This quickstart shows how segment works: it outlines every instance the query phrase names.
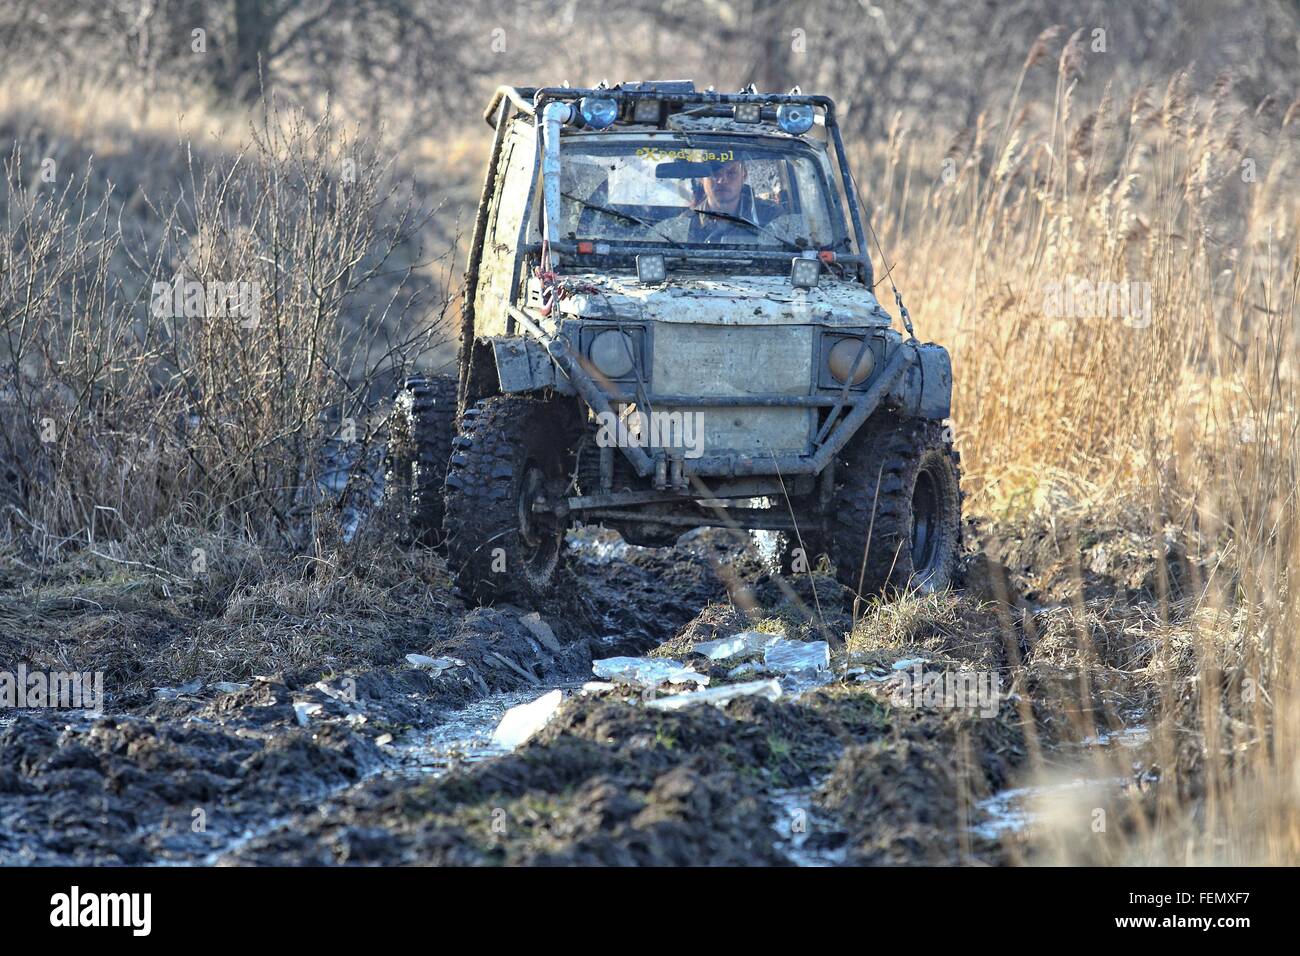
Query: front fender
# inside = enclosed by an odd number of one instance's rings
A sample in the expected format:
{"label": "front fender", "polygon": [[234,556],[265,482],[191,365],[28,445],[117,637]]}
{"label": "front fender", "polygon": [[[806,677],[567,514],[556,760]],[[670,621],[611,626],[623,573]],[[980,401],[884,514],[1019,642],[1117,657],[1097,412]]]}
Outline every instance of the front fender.
{"label": "front fender", "polygon": [[911,417],[939,420],[949,417],[951,413],[952,381],[951,359],[946,349],[941,346],[931,343],[912,346],[915,354],[907,369],[890,394],[891,401],[898,406],[902,413]]}
{"label": "front fender", "polygon": [[529,336],[505,336],[490,338],[501,393],[516,393],[552,389],[565,394],[574,394],[575,390],[566,376],[558,373],[554,362],[542,344]]}

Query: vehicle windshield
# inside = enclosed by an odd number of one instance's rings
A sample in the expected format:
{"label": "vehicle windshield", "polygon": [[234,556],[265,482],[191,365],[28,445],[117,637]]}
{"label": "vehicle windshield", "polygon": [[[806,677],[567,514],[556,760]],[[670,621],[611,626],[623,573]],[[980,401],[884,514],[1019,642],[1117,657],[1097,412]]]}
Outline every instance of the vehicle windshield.
{"label": "vehicle windshield", "polygon": [[561,237],[576,240],[691,247],[708,245],[754,247],[777,250],[832,249],[843,239],[830,208],[828,188],[816,157],[806,146],[778,141],[760,145],[752,141],[715,137],[707,139],[606,142],[565,141],[561,161]]}

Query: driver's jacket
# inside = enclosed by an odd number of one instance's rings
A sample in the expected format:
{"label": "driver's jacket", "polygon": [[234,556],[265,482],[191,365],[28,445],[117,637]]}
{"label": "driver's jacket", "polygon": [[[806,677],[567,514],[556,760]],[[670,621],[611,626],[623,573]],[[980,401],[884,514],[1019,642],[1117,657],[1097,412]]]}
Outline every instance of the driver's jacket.
{"label": "driver's jacket", "polygon": [[[755,230],[741,223],[709,215],[705,212],[697,210],[683,214],[689,221],[687,243],[747,243],[755,241]],[[776,203],[756,199],[750,186],[746,185],[742,189],[741,200],[736,211],[732,214],[764,227],[781,213]]]}

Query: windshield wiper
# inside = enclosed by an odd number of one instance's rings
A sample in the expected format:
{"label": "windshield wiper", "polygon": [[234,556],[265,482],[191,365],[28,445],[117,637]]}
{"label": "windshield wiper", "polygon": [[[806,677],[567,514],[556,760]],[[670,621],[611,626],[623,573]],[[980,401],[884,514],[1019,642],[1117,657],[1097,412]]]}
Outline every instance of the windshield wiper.
{"label": "windshield wiper", "polygon": [[692,211],[700,214],[744,225],[775,239],[788,249],[794,251],[802,251],[801,247],[758,223],[734,214],[703,208],[699,208]]}
{"label": "windshield wiper", "polygon": [[607,214],[641,226],[647,229],[666,242],[678,248],[685,248],[682,244],[663,234],[654,222],[611,207],[605,206],[582,199],[569,193],[561,192],[561,196],[577,203],[583,207]]}
{"label": "windshield wiper", "polygon": [[561,196],[576,202],[583,207],[587,208],[629,221],[647,228],[653,228],[654,224],[646,220],[623,211],[588,201],[569,193],[561,192]]}

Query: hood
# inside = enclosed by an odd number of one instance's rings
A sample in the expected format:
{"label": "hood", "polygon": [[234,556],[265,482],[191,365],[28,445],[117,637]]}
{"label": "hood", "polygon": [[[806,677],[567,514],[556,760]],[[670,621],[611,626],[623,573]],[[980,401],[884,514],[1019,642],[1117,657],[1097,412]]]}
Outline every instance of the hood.
{"label": "hood", "polygon": [[560,312],[567,317],[600,318],[727,325],[814,324],[861,327],[889,326],[892,320],[872,293],[859,283],[824,278],[817,288],[799,289],[792,287],[788,276],[741,275],[726,277],[696,278],[672,274],[660,285],[644,286],[632,275],[570,274],[561,280],[568,293],[559,301]]}

